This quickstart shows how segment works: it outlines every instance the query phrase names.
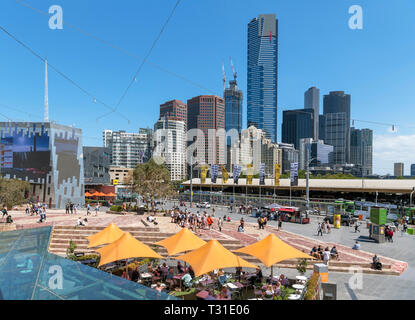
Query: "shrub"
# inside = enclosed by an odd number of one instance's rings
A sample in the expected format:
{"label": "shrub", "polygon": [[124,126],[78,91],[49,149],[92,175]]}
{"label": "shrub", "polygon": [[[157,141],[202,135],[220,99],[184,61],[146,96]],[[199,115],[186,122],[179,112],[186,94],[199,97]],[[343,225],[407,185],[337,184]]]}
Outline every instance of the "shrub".
{"label": "shrub", "polygon": [[114,205],[110,207],[110,211],[117,212],[122,212],[123,210],[122,206],[116,205]]}
{"label": "shrub", "polygon": [[304,275],[306,272],[308,264],[307,259],[300,259],[296,267],[298,272],[302,275]]}
{"label": "shrub", "polygon": [[317,289],[319,278],[319,274],[317,273],[313,273],[313,274],[308,281],[306,285],[306,292],[304,298],[304,300],[314,300],[314,299]]}
{"label": "shrub", "polygon": [[77,246],[72,240],[71,238],[69,245],[68,249],[67,247],[66,255],[67,259],[72,260],[76,259],[75,258],[74,252]]}

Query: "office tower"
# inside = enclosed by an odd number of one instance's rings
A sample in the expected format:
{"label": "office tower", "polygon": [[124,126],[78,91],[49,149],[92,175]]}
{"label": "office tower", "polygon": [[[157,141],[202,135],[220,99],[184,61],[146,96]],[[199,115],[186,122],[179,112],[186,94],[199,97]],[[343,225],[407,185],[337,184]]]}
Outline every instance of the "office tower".
{"label": "office tower", "polygon": [[315,87],[311,87],[305,92],[304,97],[304,109],[312,109],[314,110],[313,117],[313,139],[317,141],[318,139],[319,141],[319,115],[320,95],[320,91],[319,89]]}
{"label": "office tower", "polygon": [[319,115],[319,132],[318,139],[321,140],[325,141],[325,116],[323,115]]}
{"label": "office tower", "polygon": [[410,171],[411,171],[410,175],[412,176],[415,176],[415,164],[411,164]]}
{"label": "office tower", "polygon": [[195,160],[196,161],[201,164],[226,164],[225,131],[225,100],[219,97],[212,95],[202,95],[193,98],[187,101],[187,120],[188,130],[195,129],[200,129],[203,134],[203,137],[198,137],[196,143],[197,147],[200,148],[202,154],[197,154]]}
{"label": "office tower", "polygon": [[104,143],[104,147],[109,148],[111,157],[111,166],[127,168],[135,168],[138,164],[143,163],[149,160],[149,156],[151,153],[151,149],[152,129],[140,129],[142,133],[127,133],[124,131],[120,131],[104,130],[103,135]]}
{"label": "office tower", "polygon": [[299,161],[299,151],[295,149],[294,145],[293,144],[283,143],[276,143],[277,147],[282,150],[282,163],[281,172],[284,173],[290,172],[291,164],[292,163],[298,163]]}
{"label": "office tower", "polygon": [[[299,156],[299,169],[304,171],[307,167],[307,159],[309,159],[309,167],[326,167],[330,166],[332,162],[333,150],[334,150],[333,146],[327,145],[321,140],[316,141],[311,138],[300,139]],[[309,150],[309,154],[307,158],[307,148]]]}
{"label": "office tower", "polygon": [[296,110],[289,110],[283,111],[282,134],[282,143],[294,144],[295,148],[298,149],[299,145],[300,139],[313,137],[313,121],[314,109],[298,109]]}
{"label": "office tower", "polygon": [[110,176],[109,172],[110,164],[110,149],[103,147],[83,147],[84,176],[84,180],[86,185],[93,187],[97,185],[106,185],[110,184]]}
{"label": "office tower", "polygon": [[[226,88],[224,92],[225,106],[225,129],[227,132],[232,129],[236,129],[240,135],[242,128],[242,117],[243,99],[243,95],[242,91],[238,89],[236,80],[232,80],[228,83],[230,84],[229,88]],[[230,143],[230,139],[228,139],[228,146]]]}
{"label": "office tower", "polygon": [[350,146],[351,154],[351,163],[360,166],[362,171],[362,176],[372,175],[373,161],[373,131],[369,129],[356,129],[352,127],[351,130]]}
{"label": "office tower", "polygon": [[154,124],[154,134],[153,138],[154,142],[154,149],[153,156],[159,156],[163,158],[170,172],[170,177],[172,181],[183,181],[186,177],[186,127],[184,121],[170,120],[166,117],[162,117]]}
{"label": "office tower", "polygon": [[256,18],[252,19],[248,26],[248,46],[247,87],[247,119],[248,127],[254,125],[256,128],[264,130],[265,134],[273,143],[277,142],[277,94],[278,84],[277,80],[278,68],[278,21],[275,14],[263,14]]}
{"label": "office tower", "polygon": [[334,147],[333,162],[335,164],[343,164],[350,163],[350,114],[351,96],[341,91],[333,91],[328,95],[324,95],[323,105],[324,121],[325,121],[324,125],[325,129],[324,138],[325,143]]}
{"label": "office tower", "polygon": [[181,101],[176,99],[164,103],[160,105],[160,115],[159,119],[164,118],[168,120],[172,120],[183,121],[187,126],[187,105]]}
{"label": "office tower", "polygon": [[399,177],[404,176],[404,163],[394,163],[394,176]]}

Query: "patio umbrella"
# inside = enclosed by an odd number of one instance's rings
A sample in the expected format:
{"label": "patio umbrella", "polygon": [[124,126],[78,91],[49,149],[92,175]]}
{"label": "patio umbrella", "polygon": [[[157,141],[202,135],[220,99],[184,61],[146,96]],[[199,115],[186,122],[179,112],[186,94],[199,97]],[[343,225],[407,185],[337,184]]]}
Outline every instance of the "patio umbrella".
{"label": "patio umbrella", "polygon": [[90,195],[93,197],[99,196],[99,193],[97,192],[95,192]]}
{"label": "patio umbrella", "polygon": [[101,192],[97,192],[97,196],[102,197],[107,196],[105,194]]}
{"label": "patio umbrella", "polygon": [[184,261],[190,264],[195,272],[195,276],[199,276],[207,273],[212,271],[216,269],[238,267],[244,267],[257,269],[258,267],[248,262],[234,254],[230,251],[225,248],[216,240],[210,240],[210,241],[198,249],[186,254],[176,257],[175,259]]}
{"label": "patio umbrella", "polygon": [[85,197],[91,197],[92,195],[88,192],[86,192],[85,195]]}
{"label": "patio umbrella", "polygon": [[[280,239],[274,234],[270,234],[265,238],[257,242],[242,248],[233,251],[250,255],[258,259],[267,267],[271,267],[275,264],[282,261],[290,259],[299,258],[314,259],[314,258],[303,252],[291,246],[284,242]],[[273,271],[271,268],[271,276]]]}
{"label": "patio umbrella", "polygon": [[119,239],[124,233],[124,231],[123,231],[117,227],[114,223],[111,223],[111,224],[101,231],[86,238],[90,241],[89,242],[88,248],[95,247],[105,244],[108,244],[113,242]]}
{"label": "patio umbrella", "polygon": [[198,237],[191,231],[187,228],[184,228],[176,234],[170,237],[155,243],[156,245],[161,246],[167,249],[169,257],[170,256],[187,251],[191,251],[199,248],[206,244],[206,242]]}
{"label": "patio umbrella", "polygon": [[131,234],[127,232],[114,242],[102,248],[95,250],[101,255],[99,266],[101,266],[112,262],[126,259],[128,261],[129,258],[157,258],[162,259],[163,257],[153,250],[150,247],[134,238]]}

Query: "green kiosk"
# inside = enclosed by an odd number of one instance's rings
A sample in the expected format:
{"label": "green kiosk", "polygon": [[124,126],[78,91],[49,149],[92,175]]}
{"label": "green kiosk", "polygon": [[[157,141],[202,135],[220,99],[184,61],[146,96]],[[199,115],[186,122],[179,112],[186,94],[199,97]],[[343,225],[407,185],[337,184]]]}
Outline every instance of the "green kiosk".
{"label": "green kiosk", "polygon": [[387,221],[387,210],[386,208],[376,207],[371,207],[370,212],[370,220],[371,222],[369,226],[369,237],[374,240],[378,243],[384,243],[385,241],[385,235],[384,231],[385,229],[385,225]]}

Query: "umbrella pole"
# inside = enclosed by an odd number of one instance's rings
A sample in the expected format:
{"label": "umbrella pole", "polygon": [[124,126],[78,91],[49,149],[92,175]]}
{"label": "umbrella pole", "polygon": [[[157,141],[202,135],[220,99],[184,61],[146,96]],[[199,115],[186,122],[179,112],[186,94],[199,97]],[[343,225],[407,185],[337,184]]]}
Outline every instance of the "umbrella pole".
{"label": "umbrella pole", "polygon": [[126,259],[126,275],[128,280],[129,280],[128,269],[128,259]]}
{"label": "umbrella pole", "polygon": [[271,267],[271,283],[272,285],[273,277],[273,264]]}

